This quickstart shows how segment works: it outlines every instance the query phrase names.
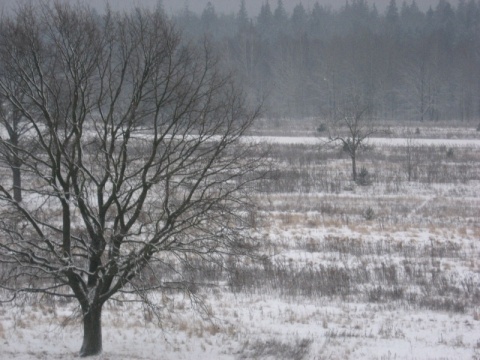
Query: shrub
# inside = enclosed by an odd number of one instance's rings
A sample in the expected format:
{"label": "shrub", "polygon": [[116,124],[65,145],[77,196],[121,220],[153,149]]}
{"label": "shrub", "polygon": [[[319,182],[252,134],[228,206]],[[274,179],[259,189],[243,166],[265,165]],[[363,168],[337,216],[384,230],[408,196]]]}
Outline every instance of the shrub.
{"label": "shrub", "polygon": [[370,207],[368,207],[365,212],[364,214],[364,218],[369,221],[374,219],[375,218],[375,214],[374,210]]}
{"label": "shrub", "polygon": [[454,150],[453,148],[449,148],[446,152],[446,157],[449,158],[453,158],[454,156]]}
{"label": "shrub", "polygon": [[357,176],[357,184],[363,186],[367,186],[371,184],[370,174],[369,174],[368,170],[364,167],[362,167],[360,172]]}
{"label": "shrub", "polygon": [[275,339],[270,339],[266,340],[258,340],[252,343],[248,341],[244,343],[243,349],[239,353],[239,359],[249,359],[272,358],[277,359],[300,360],[307,358],[311,345],[313,341],[310,339],[296,339],[294,343],[285,343]]}
{"label": "shrub", "polygon": [[321,123],[317,128],[317,132],[323,132],[327,131],[328,128],[326,124],[325,123]]}

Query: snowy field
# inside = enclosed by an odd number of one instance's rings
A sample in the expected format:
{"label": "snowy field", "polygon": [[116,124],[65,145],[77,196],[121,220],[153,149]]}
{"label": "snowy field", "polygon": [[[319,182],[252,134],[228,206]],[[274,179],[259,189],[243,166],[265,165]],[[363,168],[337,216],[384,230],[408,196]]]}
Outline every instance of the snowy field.
{"label": "snowy field", "polygon": [[[407,158],[405,139],[373,139],[375,146],[358,159],[359,172],[363,166],[368,170],[368,183],[363,187],[350,181],[350,161],[339,148],[318,148],[318,138],[256,137],[249,140],[268,142],[272,148],[272,159],[277,165],[272,177],[258,187],[258,211],[252,222],[253,231],[261,243],[262,262],[248,263],[232,260],[222,268],[210,268],[200,263],[195,276],[205,281],[215,277],[215,286],[199,286],[195,294],[203,306],[185,294],[176,292],[152,295],[162,314],[160,324],[148,309],[138,304],[108,302],[103,313],[104,353],[95,359],[360,359],[480,359],[480,156],[478,139],[420,139],[408,148],[415,155]],[[61,303],[33,295],[10,304],[0,304],[0,359],[75,359],[81,346],[82,329],[75,303]]]}
{"label": "snowy field", "polygon": [[[366,304],[353,301],[326,299],[282,299],[272,295],[234,295],[228,292],[221,292],[207,296],[212,309],[212,322],[204,321],[189,308],[189,300],[177,298],[176,314],[171,318],[166,318],[161,330],[156,324],[149,323],[141,309],[107,307],[104,316],[104,352],[96,359],[348,359],[474,359],[480,357],[479,342],[480,327],[478,310],[464,313],[410,309],[392,303],[380,304]],[[1,359],[75,359],[82,337],[80,324],[75,321],[68,322],[70,307],[57,305],[53,310],[45,305],[25,307],[20,314],[16,309],[6,308],[2,309]]]}
{"label": "snowy field", "polygon": [[[368,145],[395,147],[405,147],[411,144],[412,142],[417,145],[432,146],[465,147],[480,147],[480,139],[449,139],[427,138],[388,138],[382,137],[378,138],[374,137],[367,141]],[[290,144],[318,146],[324,144],[329,143],[328,139],[324,137],[313,137],[277,136],[250,136],[245,138],[245,141],[249,141],[255,143],[259,142],[273,144]]]}

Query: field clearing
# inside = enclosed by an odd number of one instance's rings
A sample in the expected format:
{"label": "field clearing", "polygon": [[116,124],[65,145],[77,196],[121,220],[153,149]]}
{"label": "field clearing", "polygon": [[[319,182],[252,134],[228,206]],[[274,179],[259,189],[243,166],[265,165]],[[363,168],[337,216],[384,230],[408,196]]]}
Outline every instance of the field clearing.
{"label": "field clearing", "polygon": [[[320,145],[329,142],[328,138],[320,136],[321,137],[307,136],[302,137],[288,136],[250,136],[245,137],[245,141],[275,144],[287,144],[310,145]],[[413,138],[413,141],[418,145],[433,146],[468,147],[480,147],[480,139],[449,139],[427,138]],[[412,141],[412,138],[395,138],[373,137],[368,140],[368,144],[380,146],[399,147],[404,147],[408,145],[408,141]]]}
{"label": "field clearing", "polygon": [[[318,148],[318,138],[254,137],[270,144],[272,160],[276,165],[271,177],[258,186],[255,196],[258,207],[252,218],[252,230],[260,242],[261,262],[243,262],[232,259],[220,267],[199,263],[190,276],[200,284],[195,294],[201,303],[178,291],[151,295],[163,314],[160,324],[147,309],[138,304],[109,302],[104,309],[104,353],[95,359],[393,359],[480,359],[480,188],[480,139],[417,139],[414,161],[408,163],[404,139],[371,140],[375,146],[360,156],[358,166],[369,170],[368,184],[361,186],[349,180],[350,162],[340,148]],[[81,323],[77,316],[71,316],[76,304],[53,302],[49,298],[33,296],[18,299],[14,304],[0,304],[0,358],[17,359],[74,359],[81,344]]]}

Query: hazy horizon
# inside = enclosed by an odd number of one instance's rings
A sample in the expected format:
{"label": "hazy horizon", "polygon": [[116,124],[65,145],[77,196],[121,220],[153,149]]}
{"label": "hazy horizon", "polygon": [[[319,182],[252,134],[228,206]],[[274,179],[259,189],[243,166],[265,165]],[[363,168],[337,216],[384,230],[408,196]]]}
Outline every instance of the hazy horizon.
{"label": "hazy horizon", "polygon": [[[194,12],[201,13],[209,1],[213,4],[217,13],[237,13],[240,7],[241,0],[161,0],[166,11],[171,14],[176,13],[182,9],[187,8]],[[136,6],[142,6],[151,7],[158,3],[158,0],[64,0],[74,2],[78,1],[86,3],[99,10],[103,9],[106,3],[110,3],[115,9],[127,9]],[[333,0],[282,0],[286,10],[290,13],[295,6],[301,3],[308,9],[312,8],[316,1],[321,5],[330,7],[333,9],[339,9],[346,4],[346,0],[337,1]],[[268,1],[273,11],[276,8],[278,0],[245,0],[247,9],[248,15],[253,18],[257,16],[262,5]],[[414,0],[423,12],[430,7],[435,8],[440,0]],[[380,13],[384,12],[390,0],[366,0],[371,7],[374,3]],[[25,2],[31,0],[0,0],[0,9],[10,9],[20,2]],[[397,0],[397,6],[400,10],[403,0]],[[451,0],[450,3],[455,6],[458,4],[458,0]],[[411,4],[412,0],[406,0],[407,4]]]}
{"label": "hazy horizon", "polygon": [[[213,5],[218,13],[226,13],[237,12],[240,7],[241,0],[167,0],[163,0],[163,4],[166,10],[170,12],[175,12],[187,6],[191,10],[197,12],[201,12],[210,1]],[[301,3],[307,8],[312,8],[317,1],[320,5],[328,6],[334,9],[339,9],[345,5],[346,0],[282,0],[287,12],[291,12],[295,6]],[[276,8],[277,4],[277,0],[245,0],[248,13],[250,17],[255,17],[259,12],[262,4],[269,2],[272,10]],[[424,11],[430,7],[435,8],[440,0],[415,0],[419,8]],[[389,4],[390,0],[366,0],[370,6],[374,4],[380,12],[384,12]],[[396,0],[397,6],[400,10],[403,0]],[[459,0],[453,0],[449,3],[456,6]],[[407,4],[411,4],[413,0],[406,0]],[[156,3],[156,0],[151,0],[152,3]]]}

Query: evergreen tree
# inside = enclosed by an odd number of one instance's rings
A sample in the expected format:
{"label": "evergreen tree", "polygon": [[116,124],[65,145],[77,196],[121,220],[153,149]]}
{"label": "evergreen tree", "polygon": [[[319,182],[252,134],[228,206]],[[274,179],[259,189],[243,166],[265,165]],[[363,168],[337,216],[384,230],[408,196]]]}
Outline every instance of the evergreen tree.
{"label": "evergreen tree", "polygon": [[288,16],[286,11],[282,0],[278,0],[277,2],[277,6],[274,12],[274,18],[275,30],[278,32],[285,33],[287,30],[288,20]]}
{"label": "evergreen tree", "polygon": [[291,19],[292,28],[295,33],[301,33],[305,32],[308,18],[306,11],[302,3],[300,3],[294,7]]}
{"label": "evergreen tree", "polygon": [[334,24],[329,21],[333,19],[333,15],[327,10],[323,7],[317,2],[315,2],[309,18],[309,33],[312,37],[317,38],[324,38],[328,36],[329,32],[334,30]]}
{"label": "evergreen tree", "polygon": [[386,16],[385,17],[387,24],[397,24],[399,19],[399,13],[398,8],[396,2],[396,0],[390,0],[390,2],[386,12]]}
{"label": "evergreen tree", "polygon": [[240,32],[244,31],[247,29],[249,21],[248,15],[246,7],[245,0],[241,0],[240,8],[236,19],[239,33]]}
{"label": "evergreen tree", "polygon": [[218,24],[217,25],[218,20],[218,16],[217,15],[214,7],[212,3],[209,1],[206,6],[202,13],[201,18],[201,20],[204,32],[209,32],[213,33]]}
{"label": "evergreen tree", "polygon": [[268,3],[268,0],[261,6],[261,8],[257,21],[257,25],[261,35],[264,36],[269,36],[272,30],[273,24],[273,16],[269,2]]}

